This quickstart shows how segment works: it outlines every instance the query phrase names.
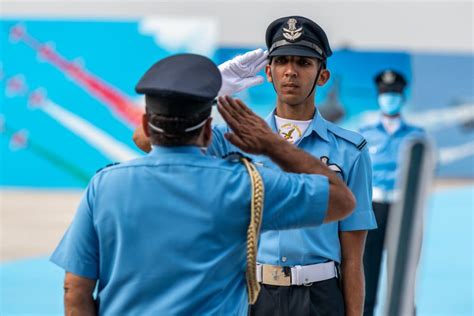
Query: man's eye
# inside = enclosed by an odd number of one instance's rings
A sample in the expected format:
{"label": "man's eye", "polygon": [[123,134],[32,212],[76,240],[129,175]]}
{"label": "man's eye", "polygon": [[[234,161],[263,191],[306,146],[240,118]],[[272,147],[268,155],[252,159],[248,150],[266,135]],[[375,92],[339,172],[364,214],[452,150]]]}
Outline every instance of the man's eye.
{"label": "man's eye", "polygon": [[276,63],[281,64],[285,63],[286,61],[286,59],[284,58],[277,58],[275,61]]}
{"label": "man's eye", "polygon": [[305,66],[311,65],[311,62],[305,59],[303,59],[299,61],[299,64]]}

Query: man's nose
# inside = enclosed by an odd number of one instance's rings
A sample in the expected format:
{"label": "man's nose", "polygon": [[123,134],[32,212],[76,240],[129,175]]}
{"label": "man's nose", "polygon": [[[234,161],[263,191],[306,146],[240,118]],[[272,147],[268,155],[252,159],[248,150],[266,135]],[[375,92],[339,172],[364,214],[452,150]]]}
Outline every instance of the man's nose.
{"label": "man's nose", "polygon": [[294,63],[290,62],[286,65],[285,74],[285,76],[288,77],[296,77],[297,75],[298,74],[295,66]]}

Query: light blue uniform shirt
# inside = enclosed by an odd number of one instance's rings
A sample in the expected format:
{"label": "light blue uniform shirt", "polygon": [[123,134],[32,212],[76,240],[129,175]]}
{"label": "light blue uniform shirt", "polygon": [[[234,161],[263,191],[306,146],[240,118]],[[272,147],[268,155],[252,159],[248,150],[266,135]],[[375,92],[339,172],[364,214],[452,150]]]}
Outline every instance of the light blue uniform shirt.
{"label": "light blue uniform shirt", "polygon": [[389,192],[394,191],[400,167],[399,158],[400,154],[404,146],[408,140],[418,138],[425,138],[426,136],[423,129],[408,124],[401,120],[400,128],[390,135],[384,128],[381,122],[377,124],[361,128],[360,131],[367,141],[372,163],[373,175],[373,187]]}
{"label": "light blue uniform shirt", "polygon": [[[77,275],[98,280],[99,313],[106,315],[247,315],[247,296],[245,278],[246,252],[246,233],[250,218],[251,189],[249,176],[243,164],[204,155],[197,147],[155,147],[148,156],[103,169],[94,176],[86,190],[73,221],[51,258],[52,262]],[[329,183],[326,177],[318,175],[301,175],[276,172],[268,168],[259,167],[265,188],[262,231],[322,224],[327,212]]]}
{"label": "light blue uniform shirt", "polygon": [[[329,223],[316,227],[279,231],[271,231],[262,233],[259,249],[258,262],[284,266],[307,265],[331,261],[341,262],[341,254],[339,236],[340,231],[366,230],[376,228],[376,223],[371,204],[371,196],[372,192],[371,183],[372,178],[370,157],[366,148],[364,138],[358,134],[341,128],[325,120],[316,110],[315,115],[310,125],[302,137],[295,145],[313,155],[322,159],[330,168],[339,173],[356,198],[356,207],[353,213],[342,221]],[[223,156],[232,151],[239,151],[236,147],[225,140],[224,134],[230,130],[225,126],[216,126],[213,131],[213,141],[208,153],[219,156]],[[255,162],[278,169],[267,157],[259,156],[251,156]],[[273,130],[277,130],[273,111],[266,120]],[[299,204],[294,208],[286,209],[287,212],[297,212],[305,204]],[[266,206],[267,211],[273,206]]]}

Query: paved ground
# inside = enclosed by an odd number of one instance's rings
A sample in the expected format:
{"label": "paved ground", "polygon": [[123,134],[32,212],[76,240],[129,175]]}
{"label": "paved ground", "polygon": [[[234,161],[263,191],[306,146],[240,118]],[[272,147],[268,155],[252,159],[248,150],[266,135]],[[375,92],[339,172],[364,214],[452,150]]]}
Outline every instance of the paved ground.
{"label": "paved ground", "polygon": [[58,242],[68,225],[71,221],[82,194],[80,191],[60,191],[20,190],[1,190],[0,195],[0,260],[3,262],[17,259],[40,256],[50,253]]}
{"label": "paved ground", "polygon": [[[57,191],[22,191],[0,190],[0,248],[1,252],[0,273],[0,315],[62,315],[62,284],[64,272],[49,262],[48,257],[60,239],[72,218],[81,196],[81,192]],[[473,268],[474,186],[472,182],[458,181],[445,181],[436,185],[429,202],[424,243],[418,276],[417,302],[419,315],[473,315]],[[384,297],[383,289],[379,296]]]}

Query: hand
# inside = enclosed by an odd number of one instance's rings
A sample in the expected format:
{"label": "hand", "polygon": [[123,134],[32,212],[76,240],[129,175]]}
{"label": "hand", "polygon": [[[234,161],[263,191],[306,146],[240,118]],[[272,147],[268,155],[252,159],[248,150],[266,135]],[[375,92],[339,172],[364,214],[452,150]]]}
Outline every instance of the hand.
{"label": "hand", "polygon": [[260,84],[264,82],[264,77],[255,75],[268,64],[268,51],[264,51],[261,49],[256,49],[256,50],[245,53],[225,62],[218,66],[222,76],[222,86],[218,94],[219,96],[232,95],[238,92]]}
{"label": "hand", "polygon": [[272,146],[277,146],[281,141],[286,142],[272,131],[265,121],[253,112],[241,101],[237,99],[233,99],[228,96],[218,98],[218,109],[223,118],[231,129],[233,133],[227,133],[224,135],[227,140],[245,152],[253,154],[265,154],[271,150]]}

